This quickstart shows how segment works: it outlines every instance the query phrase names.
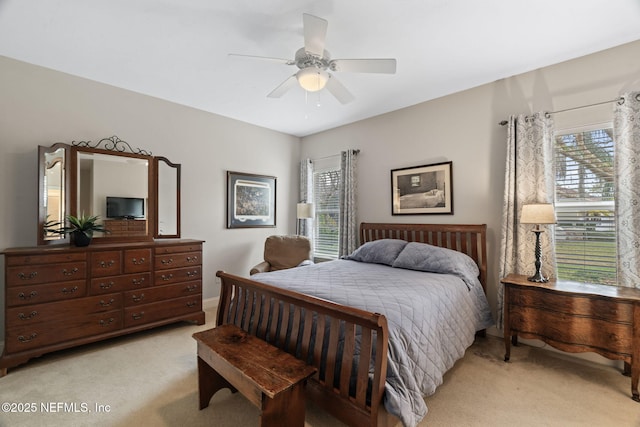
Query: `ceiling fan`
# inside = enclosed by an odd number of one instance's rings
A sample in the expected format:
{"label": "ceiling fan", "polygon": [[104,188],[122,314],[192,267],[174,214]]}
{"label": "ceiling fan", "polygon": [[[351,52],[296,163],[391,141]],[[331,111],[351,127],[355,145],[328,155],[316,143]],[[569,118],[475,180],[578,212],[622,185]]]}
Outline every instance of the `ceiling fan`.
{"label": "ceiling fan", "polygon": [[331,59],[328,51],[324,49],[328,22],[324,19],[308,14],[303,14],[304,47],[298,49],[293,60],[249,55],[233,54],[228,55],[279,62],[288,65],[295,65],[300,69],[287,79],[266,96],[270,98],[279,98],[296,85],[296,83],[309,92],[316,92],[326,88],[341,104],[346,104],[356,99],[347,89],[330,71],[337,72],[343,71],[350,72],[379,73],[394,74],[396,70],[396,59]]}

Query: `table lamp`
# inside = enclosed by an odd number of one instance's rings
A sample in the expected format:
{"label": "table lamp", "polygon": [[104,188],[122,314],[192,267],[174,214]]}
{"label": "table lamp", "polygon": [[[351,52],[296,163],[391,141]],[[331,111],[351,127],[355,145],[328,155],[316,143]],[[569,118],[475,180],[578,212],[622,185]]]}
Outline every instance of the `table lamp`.
{"label": "table lamp", "polygon": [[313,203],[297,203],[297,213],[296,232],[298,236],[300,229],[300,220],[305,219],[314,218],[315,215]]}
{"label": "table lamp", "polygon": [[531,204],[523,205],[520,221],[521,224],[535,224],[535,228],[532,230],[536,235],[535,258],[536,256],[535,266],[536,270],[534,275],[528,278],[529,281],[540,283],[548,282],[548,279],[541,274],[541,262],[540,233],[544,232],[540,228],[540,224],[555,224],[556,220],[555,211],[553,205],[544,203],[546,204]]}

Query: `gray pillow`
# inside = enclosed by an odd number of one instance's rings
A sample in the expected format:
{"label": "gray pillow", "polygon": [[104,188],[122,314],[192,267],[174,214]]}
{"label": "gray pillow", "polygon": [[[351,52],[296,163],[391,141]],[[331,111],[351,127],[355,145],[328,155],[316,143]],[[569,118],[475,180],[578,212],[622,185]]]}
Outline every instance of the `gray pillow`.
{"label": "gray pillow", "polygon": [[392,265],[394,267],[422,271],[446,274],[453,274],[461,278],[470,289],[477,281],[479,273],[479,268],[472,258],[465,254],[454,250],[431,245],[423,243],[412,242],[407,244]]}
{"label": "gray pillow", "polygon": [[407,245],[406,241],[398,239],[382,239],[365,243],[349,255],[342,257],[344,259],[368,263],[382,264],[391,266],[398,255],[403,249]]}

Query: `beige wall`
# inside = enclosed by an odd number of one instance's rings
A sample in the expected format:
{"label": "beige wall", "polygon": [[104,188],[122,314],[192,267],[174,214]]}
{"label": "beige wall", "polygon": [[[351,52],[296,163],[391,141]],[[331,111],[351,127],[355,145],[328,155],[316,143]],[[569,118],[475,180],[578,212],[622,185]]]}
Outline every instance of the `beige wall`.
{"label": "beige wall", "polygon": [[[0,68],[0,248],[35,245],[36,239],[36,146],[75,140],[96,140],[113,135],[182,164],[182,233],[183,237],[204,239],[205,299],[219,294],[213,275],[219,269],[243,275],[261,255],[264,238],[269,234],[294,232],[299,158],[322,158],[348,148],[359,148],[359,221],[488,223],[489,245],[489,297],[494,308],[497,285],[498,245],[504,175],[506,129],[497,123],[512,114],[544,110],[559,110],[615,98],[622,90],[640,89],[640,41],[582,58],[499,81],[367,120],[303,138],[302,142],[297,138],[164,101],[1,57]],[[453,165],[454,215],[414,216],[391,216],[390,169],[433,163],[450,160]],[[226,230],[225,225],[226,170],[278,176],[277,229]],[[592,123],[610,120],[611,105],[555,115],[558,127],[569,127],[582,122]]]}
{"label": "beige wall", "polygon": [[[247,276],[251,266],[262,260],[262,242],[271,233],[295,233],[295,211],[298,183],[299,138],[276,132],[219,116],[9,59],[0,56],[0,201],[0,248],[36,245],[37,214],[37,145],[86,140],[97,141],[104,137],[115,135],[131,144],[182,164],[182,237],[204,239],[204,298],[217,297],[219,289],[214,280],[215,272],[220,269]],[[226,170],[277,176],[277,228],[226,230]],[[0,304],[4,305],[4,275],[0,280]],[[0,330],[4,329],[4,314],[0,318]],[[0,256],[0,268],[5,261]],[[213,87],[210,96],[216,96]]]}
{"label": "beige wall", "polygon": [[[509,78],[349,125],[303,138],[302,157],[320,158],[348,148],[361,149],[358,159],[358,221],[375,222],[464,223],[486,223],[488,227],[489,262],[488,291],[490,302],[495,307],[498,280],[498,254],[505,165],[506,128],[497,124],[512,114],[528,113],[542,110],[553,111],[614,99],[624,90],[640,89],[640,40],[614,49]],[[391,169],[442,162],[453,161],[454,215],[391,215]],[[558,129],[586,123],[590,124],[611,120],[612,104],[555,114]]]}

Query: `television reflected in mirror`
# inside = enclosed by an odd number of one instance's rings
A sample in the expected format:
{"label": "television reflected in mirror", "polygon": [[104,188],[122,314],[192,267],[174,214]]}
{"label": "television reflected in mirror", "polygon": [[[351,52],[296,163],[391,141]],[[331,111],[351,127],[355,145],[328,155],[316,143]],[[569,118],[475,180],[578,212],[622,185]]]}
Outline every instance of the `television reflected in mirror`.
{"label": "television reflected in mirror", "polygon": [[143,198],[129,197],[124,197],[106,196],[106,217],[110,219],[145,219],[145,202]]}

